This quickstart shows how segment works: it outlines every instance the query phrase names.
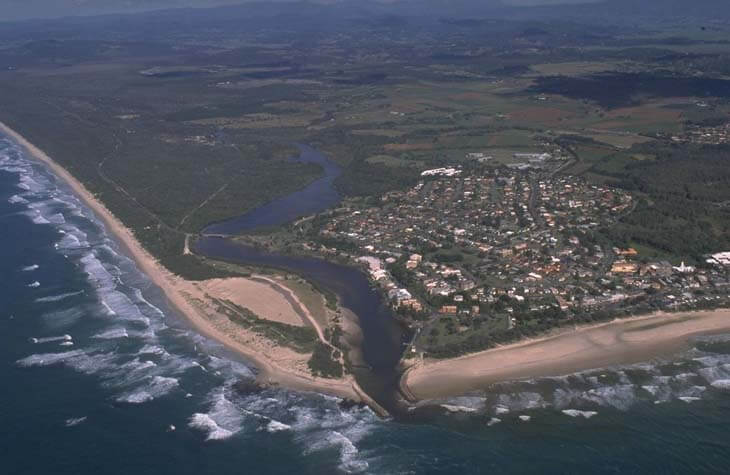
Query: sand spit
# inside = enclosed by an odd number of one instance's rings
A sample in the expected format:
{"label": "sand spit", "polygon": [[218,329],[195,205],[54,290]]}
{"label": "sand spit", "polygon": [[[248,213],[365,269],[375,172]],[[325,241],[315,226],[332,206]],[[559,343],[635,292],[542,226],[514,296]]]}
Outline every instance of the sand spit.
{"label": "sand spit", "polygon": [[[56,175],[69,185],[73,190],[105,225],[107,230],[120,242],[139,267],[164,293],[170,304],[199,332],[221,343],[254,364],[259,370],[258,378],[262,383],[279,385],[294,389],[321,392],[360,401],[359,391],[353,378],[348,376],[338,380],[333,380],[313,377],[306,367],[306,355],[299,354],[288,348],[279,346],[257,334],[235,326],[223,316],[216,313],[213,306],[197,283],[185,280],[171,273],[144,249],[131,230],[126,227],[79,181],[46,154],[4,123],[0,122],[0,130],[27,151],[29,155],[42,162]],[[236,279],[229,283],[223,280],[210,284],[220,292],[229,292],[229,298],[235,293],[235,298],[249,308],[260,306],[258,291],[262,290],[261,282],[244,283],[245,279]],[[272,289],[268,303],[272,310],[263,316],[291,320],[285,323],[293,324],[293,314],[297,314],[298,324],[303,324],[293,306],[281,293]]]}

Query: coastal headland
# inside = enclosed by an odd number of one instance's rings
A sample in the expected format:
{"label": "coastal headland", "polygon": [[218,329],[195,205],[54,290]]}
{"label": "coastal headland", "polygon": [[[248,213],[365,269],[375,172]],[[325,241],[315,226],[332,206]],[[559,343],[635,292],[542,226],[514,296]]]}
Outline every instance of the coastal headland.
{"label": "coastal headland", "polygon": [[294,292],[287,288],[285,282],[273,281],[270,277],[240,278],[198,282],[186,280],[173,274],[161,265],[140,243],[129,228],[113,215],[111,211],[78,180],[48,155],[5,124],[0,122],[0,131],[11,138],[31,156],[43,163],[73,190],[105,225],[107,229],[119,242],[140,268],[163,292],[169,303],[200,333],[219,342],[255,365],[258,370],[257,381],[265,385],[279,385],[293,389],[320,392],[360,402],[368,402],[352,376],[346,375],[338,379],[315,377],[306,367],[307,356],[282,345],[278,345],[254,332],[232,323],[218,311],[219,302],[236,293],[235,301],[250,301],[250,306],[260,307],[262,295],[265,299],[273,318],[302,324],[293,319],[304,319],[313,326],[318,338],[322,338],[322,330],[303,304],[297,300]]}
{"label": "coastal headland", "polygon": [[667,357],[686,349],[691,338],[730,331],[730,310],[721,310],[673,313],[658,313],[572,329],[559,331],[543,338],[529,340],[451,359],[439,360],[427,359],[417,360],[408,367],[401,382],[402,393],[413,401],[458,395],[485,388],[492,384],[509,381],[566,375],[587,370],[639,363],[656,358]]}

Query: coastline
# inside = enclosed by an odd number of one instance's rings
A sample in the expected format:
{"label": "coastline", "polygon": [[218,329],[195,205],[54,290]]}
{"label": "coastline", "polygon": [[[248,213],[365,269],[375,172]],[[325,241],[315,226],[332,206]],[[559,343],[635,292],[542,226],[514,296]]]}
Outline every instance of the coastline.
{"label": "coastline", "polygon": [[451,359],[419,361],[407,368],[401,381],[401,392],[413,401],[458,396],[496,383],[544,377],[562,376],[579,372],[621,365],[634,364],[673,355],[688,348],[688,342],[692,337],[730,332],[730,309],[673,313],[658,312],[648,315],[612,321],[561,332],[537,339],[529,340]]}
{"label": "coastline", "polygon": [[[196,283],[185,280],[167,270],[150,254],[146,251],[130,229],[126,227],[78,180],[43,151],[27,140],[20,134],[0,121],[0,130],[28,153],[30,157],[43,163],[60,179],[65,182],[104,224],[108,232],[115,237],[128,255],[133,258],[140,270],[147,275],[150,280],[162,290],[169,304],[198,332],[222,344],[227,348],[253,364],[258,370],[257,379],[260,383],[278,385],[297,390],[320,392],[360,402],[365,402],[354,378],[350,375],[337,380],[317,378],[296,369],[286,367],[275,360],[261,356],[259,348],[249,346],[213,325],[201,309],[191,302],[192,298],[190,294]],[[239,329],[240,333],[252,340],[251,335],[245,335],[245,330]]]}
{"label": "coastline", "polygon": [[[625,364],[632,364],[674,354],[687,347],[687,339],[696,336],[730,331],[730,309],[672,314],[659,313],[591,325],[452,359],[419,361],[406,369],[400,381],[401,392],[413,401],[460,395],[498,382],[560,375]],[[210,305],[200,303],[208,296],[203,282],[188,281],[172,274],[144,249],[130,229],[126,227],[80,182],[60,165],[14,130],[0,121],[0,130],[28,152],[29,156],[43,163],[72,189],[104,224],[138,266],[163,292],[170,305],[198,332],[220,343],[258,368],[257,379],[260,383],[278,385],[297,390],[320,392],[368,404],[380,413],[380,409],[359,386],[351,374],[337,380],[312,377],[292,349],[278,347],[243,329],[221,324],[222,316],[214,316]],[[311,323],[321,340],[324,332],[291,289],[264,276],[257,277],[281,286],[304,312],[303,317]],[[353,328],[354,338],[358,339],[356,320],[349,317],[342,323]]]}

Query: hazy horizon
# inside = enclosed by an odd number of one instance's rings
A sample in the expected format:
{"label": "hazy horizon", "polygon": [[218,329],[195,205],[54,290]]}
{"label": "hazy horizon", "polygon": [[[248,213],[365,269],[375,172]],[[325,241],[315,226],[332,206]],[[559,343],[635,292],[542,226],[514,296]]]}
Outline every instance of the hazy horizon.
{"label": "hazy horizon", "polygon": [[[179,8],[201,8],[262,2],[283,3],[301,3],[294,0],[127,0],[120,2],[113,0],[0,0],[0,4],[3,8],[3,20],[8,21],[94,15],[116,13],[134,13],[164,9]],[[524,7],[569,4],[595,3],[606,2],[612,0],[484,0],[480,6],[499,5]],[[372,3],[388,4],[399,3],[414,3],[419,0],[371,0]],[[307,3],[331,4],[348,2],[350,0],[307,0]]]}

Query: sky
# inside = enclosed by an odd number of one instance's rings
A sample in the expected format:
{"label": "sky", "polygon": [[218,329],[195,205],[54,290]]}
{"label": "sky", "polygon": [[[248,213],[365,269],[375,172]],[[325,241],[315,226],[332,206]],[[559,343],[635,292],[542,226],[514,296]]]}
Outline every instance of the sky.
{"label": "sky", "polygon": [[[81,15],[88,15],[106,13],[133,12],[166,8],[187,7],[204,7],[244,3],[251,0],[0,0],[0,18],[8,21],[31,18],[46,18]],[[502,0],[503,3],[521,6],[568,3],[587,2],[592,0]],[[324,3],[333,3],[342,0],[309,0]],[[280,2],[288,0],[254,0],[258,1],[276,1]],[[400,0],[376,0],[374,1],[391,2]]]}

